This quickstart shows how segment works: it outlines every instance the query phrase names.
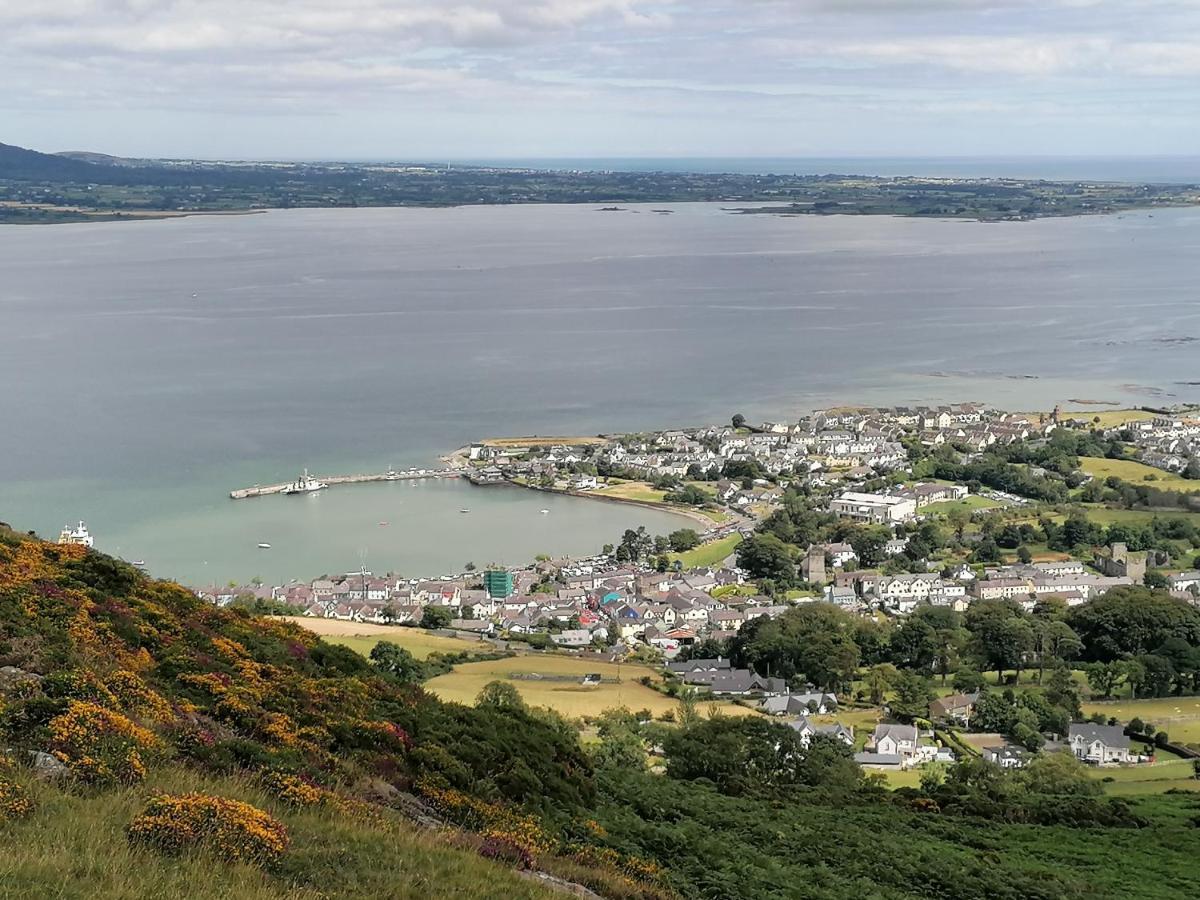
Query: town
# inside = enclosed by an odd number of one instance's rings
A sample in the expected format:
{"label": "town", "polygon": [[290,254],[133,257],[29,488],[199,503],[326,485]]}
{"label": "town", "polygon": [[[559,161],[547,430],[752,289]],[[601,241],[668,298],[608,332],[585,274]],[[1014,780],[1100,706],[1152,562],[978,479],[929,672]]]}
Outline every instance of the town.
{"label": "town", "polygon": [[[596,555],[423,578],[356,572],[299,583],[210,587],[196,592],[209,601],[299,617],[413,632],[424,629],[492,651],[574,656],[596,670],[577,679],[599,685],[614,662],[640,666],[642,686],[673,700],[700,701],[788,722],[804,741],[821,734],[851,746],[860,765],[902,784],[931,767],[971,753],[1010,769],[1056,747],[1103,768],[1200,758],[1200,715],[1180,710],[1157,723],[1109,710],[1119,692],[1140,703],[1197,693],[1200,677],[1193,640],[1132,640],[1112,623],[1156,604],[1200,604],[1200,421],[1185,410],[1021,414],[963,402],[935,408],[827,409],[793,423],[749,424],[738,415],[728,425],[576,439],[538,438],[484,441],[458,451],[448,461],[482,489],[502,484],[679,511],[696,523],[662,536],[631,528]],[[1104,619],[1089,612],[1106,596],[1113,602]]]}

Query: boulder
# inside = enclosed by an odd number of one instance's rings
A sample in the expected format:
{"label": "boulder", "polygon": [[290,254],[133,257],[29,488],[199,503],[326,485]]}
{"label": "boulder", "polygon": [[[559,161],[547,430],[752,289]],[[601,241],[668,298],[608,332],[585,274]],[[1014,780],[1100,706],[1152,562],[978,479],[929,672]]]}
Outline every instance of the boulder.
{"label": "boulder", "polygon": [[32,771],[37,778],[46,781],[60,780],[68,775],[68,767],[56,757],[49,753],[42,751],[31,751],[30,754]]}
{"label": "boulder", "polygon": [[5,693],[13,690],[23,684],[32,683],[36,684],[42,681],[43,676],[12,666],[2,666],[0,670],[0,693]]}

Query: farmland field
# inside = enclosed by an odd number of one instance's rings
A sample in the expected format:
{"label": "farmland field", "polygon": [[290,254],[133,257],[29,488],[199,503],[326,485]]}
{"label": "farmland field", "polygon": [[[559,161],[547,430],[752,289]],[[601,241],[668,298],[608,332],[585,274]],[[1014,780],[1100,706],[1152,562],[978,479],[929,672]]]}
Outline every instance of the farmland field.
{"label": "farmland field", "polygon": [[1184,697],[1157,698],[1138,700],[1123,700],[1083,703],[1084,714],[1099,712],[1115,717],[1123,723],[1137,717],[1161,730],[1165,730],[1173,742],[1191,743],[1200,741],[1200,697]]}
{"label": "farmland field", "polygon": [[[1156,518],[1163,519],[1187,519],[1200,526],[1200,514],[1188,512],[1181,510],[1143,509],[1112,509],[1096,505],[1083,504],[1081,507],[1089,520],[1104,525],[1119,524],[1147,524]],[[1050,518],[1062,519],[1062,515],[1056,516]]]}
{"label": "farmland field", "polygon": [[1133,460],[1121,460],[1094,458],[1081,458],[1080,463],[1082,470],[1093,477],[1103,479],[1113,475],[1132,484],[1149,484],[1153,486],[1171,490],[1189,492],[1200,491],[1200,481],[1187,479]]}
{"label": "farmland field", "polygon": [[[588,658],[537,654],[498,660],[458,665],[454,671],[425,682],[425,688],[444,700],[472,704],[482,688],[491,681],[500,680],[515,686],[529,705],[550,708],[569,717],[596,715],[606,709],[622,705],[634,710],[648,709],[656,716],[677,707],[676,700],[639,683],[638,679],[647,675],[658,679],[658,673],[648,667],[631,664],[621,666]],[[754,711],[729,703],[720,703],[722,711],[731,715],[755,715]],[[599,673],[605,681],[597,686],[585,687],[580,684],[584,674]],[[546,680],[510,678],[514,674],[547,676]],[[618,667],[622,681],[616,684]]]}
{"label": "farmland field", "polygon": [[485,642],[441,636],[416,628],[380,625],[310,617],[285,616],[280,618],[320,635],[331,643],[343,644],[365,655],[381,640],[393,642],[403,647],[419,659],[423,659],[433,652],[452,653],[466,651],[484,652],[492,648]]}

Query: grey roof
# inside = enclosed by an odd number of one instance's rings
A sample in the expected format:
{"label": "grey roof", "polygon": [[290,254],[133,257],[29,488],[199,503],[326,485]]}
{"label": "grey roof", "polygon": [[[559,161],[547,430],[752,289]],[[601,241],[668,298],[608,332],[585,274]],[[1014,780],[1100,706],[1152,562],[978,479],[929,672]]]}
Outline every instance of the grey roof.
{"label": "grey roof", "polygon": [[918,739],[918,732],[916,726],[893,723],[883,723],[876,726],[874,733],[874,741],[876,745],[883,737],[890,736],[897,741],[907,741],[915,744]]}
{"label": "grey roof", "polygon": [[722,658],[699,658],[680,662],[668,662],[668,670],[675,673],[686,673],[707,670],[731,670],[730,660]]}
{"label": "grey roof", "polygon": [[882,754],[867,752],[862,752],[854,754],[854,761],[862,765],[892,765],[899,766],[902,762],[901,756],[894,754]]}
{"label": "grey roof", "polygon": [[1073,741],[1077,736],[1089,744],[1098,740],[1106,746],[1118,749],[1128,749],[1130,745],[1129,737],[1124,734],[1122,726],[1118,725],[1112,726],[1089,723],[1071,723],[1069,727],[1068,738]]}

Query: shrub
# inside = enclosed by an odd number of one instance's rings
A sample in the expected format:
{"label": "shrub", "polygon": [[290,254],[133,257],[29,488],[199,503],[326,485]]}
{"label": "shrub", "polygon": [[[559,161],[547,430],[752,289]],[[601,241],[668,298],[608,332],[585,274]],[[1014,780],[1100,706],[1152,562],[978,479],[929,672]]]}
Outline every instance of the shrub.
{"label": "shrub", "polygon": [[143,755],[154,751],[160,746],[157,737],[121,714],[89,702],[72,700],[65,712],[51,720],[49,724],[51,735],[51,750],[58,759],[68,766],[74,776],[85,783],[100,785],[141,782],[145,774]]}
{"label": "shrub", "polygon": [[534,861],[532,852],[503,836],[497,835],[487,835],[479,850],[479,854],[485,858],[497,861],[523,870],[532,869]]}
{"label": "shrub", "polygon": [[144,811],[128,825],[128,836],[133,843],[147,846],[168,854],[176,854],[199,848],[207,849],[226,861],[268,865],[278,862],[288,846],[289,840],[285,826],[261,809],[239,801],[195,793],[180,796],[162,795],[151,798]]}
{"label": "shrub", "polygon": [[14,782],[0,772],[0,823],[22,819],[32,813],[34,805],[26,790],[20,785]]}

